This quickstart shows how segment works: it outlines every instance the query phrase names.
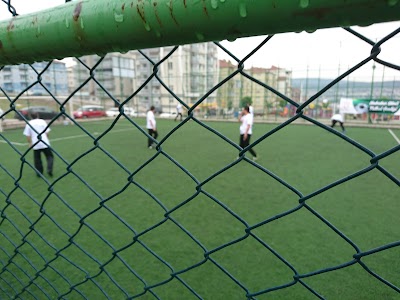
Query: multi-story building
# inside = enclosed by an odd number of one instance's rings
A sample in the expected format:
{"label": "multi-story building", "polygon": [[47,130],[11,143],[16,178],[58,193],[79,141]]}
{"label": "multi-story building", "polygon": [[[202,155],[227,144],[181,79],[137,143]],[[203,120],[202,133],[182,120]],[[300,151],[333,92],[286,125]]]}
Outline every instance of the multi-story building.
{"label": "multi-story building", "polygon": [[252,105],[254,109],[255,114],[264,114],[267,107],[269,103],[273,103],[277,96],[262,85],[258,83],[259,82],[276,89],[277,85],[277,75],[270,71],[270,69],[253,67],[244,72],[249,75],[253,78],[257,80],[258,82],[252,81],[246,77],[242,76],[242,80],[243,90],[241,93],[243,97],[250,97],[252,100]]}
{"label": "multi-story building", "polygon": [[[109,53],[103,58],[96,55],[90,55],[82,57],[79,60],[74,58],[74,64],[69,67],[69,80],[68,78],[70,92],[76,91],[75,95],[82,100],[90,100],[98,102],[108,100],[110,106],[126,100],[134,91],[135,61],[130,52],[125,54],[117,53]],[[132,101],[129,105],[133,106]]]}
{"label": "multi-story building", "polygon": [[[191,106],[204,97],[218,82],[218,59],[217,46],[212,43],[201,43],[180,46],[174,51],[174,47],[166,47],[147,49],[142,50],[143,55],[138,52],[134,52],[137,75],[135,78],[135,86],[140,90],[135,97],[137,97],[141,107],[147,108],[152,104],[160,111],[164,111],[169,112],[174,111],[177,103],[176,97],[180,99]],[[203,99],[202,103],[212,103],[216,102],[216,93],[214,92]],[[156,67],[154,66],[168,55],[172,50],[174,52],[164,61]]]}
{"label": "multi-story building", "polygon": [[[68,95],[67,75],[67,71],[65,63],[60,61],[52,61],[49,66],[49,62],[39,62],[31,65],[23,64],[3,67],[0,73],[0,85],[5,92],[10,95],[18,95],[24,93],[25,95],[42,96],[47,96],[51,94],[54,96],[64,96]],[[28,86],[28,90],[24,91]]]}
{"label": "multi-story building", "polygon": [[[261,68],[253,67],[244,70],[245,73],[258,81],[258,83],[240,74],[238,74],[232,78],[219,88],[218,93],[218,105],[222,108],[228,108],[232,107],[236,109],[239,108],[241,99],[247,97],[251,98],[253,107],[256,114],[262,114],[267,113],[268,107],[275,107],[280,105],[279,101],[283,100],[264,86],[262,84],[266,85],[283,94],[291,98],[291,72],[284,69],[273,66],[270,68]],[[232,64],[230,61],[222,60],[219,62],[220,70],[220,81],[224,80],[236,70],[237,70],[237,66]]]}
{"label": "multi-story building", "polygon": [[[179,47],[169,56],[168,55],[175,47],[165,47],[146,49],[140,51],[131,51],[125,54],[115,53],[108,53],[100,63],[100,56],[93,55],[81,57],[81,63],[75,58],[75,65],[71,68],[69,80],[71,92],[82,86],[76,93],[77,96],[88,100],[102,101],[114,98],[121,102],[132,96],[129,105],[140,111],[145,111],[153,104],[158,111],[174,111],[177,104],[176,96],[187,104],[192,105],[206,94],[218,82],[218,66],[217,47],[212,43],[199,44],[185,45]],[[212,93],[202,103],[215,102],[216,93]],[[95,76],[90,77],[90,69]],[[165,56],[169,57],[162,62]]]}
{"label": "multi-story building", "polygon": [[292,71],[289,71],[283,68],[275,67],[277,66],[273,66],[269,69],[269,73],[270,72],[276,76],[277,83],[276,87],[277,91],[289,97],[291,97],[291,87],[292,75]]}
{"label": "multi-story building", "polygon": [[[240,74],[238,74],[230,79],[221,86],[218,90],[217,103],[218,107],[229,110],[235,107],[239,107],[240,100],[241,98],[240,94],[242,83],[242,79]],[[232,64],[230,61],[224,60],[219,60],[219,67],[220,81],[221,81],[227,78],[234,72],[237,70],[237,66]]]}

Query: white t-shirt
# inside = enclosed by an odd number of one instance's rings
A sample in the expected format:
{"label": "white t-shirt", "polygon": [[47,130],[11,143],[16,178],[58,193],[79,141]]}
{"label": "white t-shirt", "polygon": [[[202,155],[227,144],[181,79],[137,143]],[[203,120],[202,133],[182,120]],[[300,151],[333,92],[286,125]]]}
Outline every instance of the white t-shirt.
{"label": "white t-shirt", "polygon": [[250,105],[249,108],[249,112],[253,117],[254,115],[254,111],[253,106]]}
{"label": "white t-shirt", "polygon": [[[25,127],[23,134],[26,136],[30,136],[32,141],[32,145],[34,145],[33,149],[35,150],[49,148],[47,147],[51,145],[50,144],[47,134],[50,132],[50,128],[47,128],[45,132],[44,131],[47,126],[47,124],[44,120],[40,119],[34,119],[29,121],[30,126],[27,124]],[[38,135],[41,134],[41,140],[42,142],[37,143],[38,142]]]}
{"label": "white t-shirt", "polygon": [[331,120],[335,120],[343,123],[343,116],[340,114],[334,114],[331,118]]}
{"label": "white t-shirt", "polygon": [[151,129],[156,128],[156,122],[155,117],[153,111],[149,110],[147,113],[146,120],[147,118],[147,123],[146,127],[147,129]]}
{"label": "white t-shirt", "polygon": [[176,109],[177,107],[177,112],[180,113],[182,113],[182,106],[179,102],[177,106]]}
{"label": "white t-shirt", "polygon": [[242,123],[240,127],[240,133],[241,135],[245,133],[247,129],[248,125],[250,125],[250,127],[247,133],[251,135],[252,133],[253,118],[251,114],[249,112],[247,115],[243,115],[240,120],[241,120]]}

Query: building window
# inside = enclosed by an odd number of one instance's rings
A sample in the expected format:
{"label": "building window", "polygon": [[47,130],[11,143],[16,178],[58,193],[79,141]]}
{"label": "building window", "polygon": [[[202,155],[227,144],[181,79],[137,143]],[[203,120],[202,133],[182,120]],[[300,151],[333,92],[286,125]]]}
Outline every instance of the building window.
{"label": "building window", "polygon": [[173,63],[172,62],[168,62],[168,70],[173,70]]}

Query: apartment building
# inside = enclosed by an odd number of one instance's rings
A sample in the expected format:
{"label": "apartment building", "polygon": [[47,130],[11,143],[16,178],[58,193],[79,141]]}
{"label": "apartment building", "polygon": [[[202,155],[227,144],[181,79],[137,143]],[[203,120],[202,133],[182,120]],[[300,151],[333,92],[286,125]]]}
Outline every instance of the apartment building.
{"label": "apartment building", "polygon": [[[246,97],[250,97],[256,114],[263,114],[267,113],[267,108],[279,106],[279,101],[282,99],[266,87],[267,86],[291,98],[291,71],[287,71],[286,69],[273,66],[270,68],[263,68],[253,67],[243,70],[243,72],[255,80],[252,80],[241,74],[237,74],[218,89],[218,106],[224,108],[233,108],[238,109],[240,105],[240,100]],[[220,81],[225,79],[237,70],[237,66],[226,60],[219,60],[220,72]]]}
{"label": "apartment building", "polygon": [[245,73],[257,80],[257,82],[249,79],[242,75],[242,84],[243,86],[242,97],[250,97],[252,100],[252,105],[254,109],[254,114],[262,114],[266,113],[266,109],[269,105],[271,103],[275,102],[277,98],[275,94],[265,87],[264,85],[277,89],[277,75],[270,71],[270,69],[253,67],[244,71]]}
{"label": "apartment building", "polygon": [[[238,74],[232,78],[231,78],[220,87],[219,88],[217,94],[217,104],[219,108],[225,108],[229,110],[233,108],[237,108],[240,106],[242,79],[242,75]],[[224,80],[237,70],[237,65],[232,64],[230,61],[224,60],[219,60],[219,75],[220,73],[219,82]]]}
{"label": "apartment building", "polygon": [[202,43],[200,44],[185,45],[177,47],[166,47],[147,49],[142,50],[141,53],[135,52],[135,58],[137,74],[135,78],[135,85],[139,90],[137,95],[138,101],[142,107],[148,107],[153,104],[159,111],[170,112],[175,111],[178,98],[191,106],[204,97],[202,103],[212,103],[216,101],[216,93],[213,93],[204,98],[208,91],[218,83],[218,58],[217,47],[212,43]]}
{"label": "apartment building", "polygon": [[[131,51],[125,54],[117,53],[109,53],[102,59],[96,55],[84,56],[79,59],[74,59],[75,63],[69,70],[69,86],[71,92],[77,89],[76,96],[89,100],[102,101],[114,98],[121,102],[131,97],[128,105],[132,106],[139,111],[146,111],[152,104],[160,111],[168,112],[174,111],[177,103],[176,97],[188,104],[192,105],[207,93],[218,81],[218,58],[217,47],[212,43],[203,43],[201,44],[184,45],[176,48],[172,46]],[[216,92],[207,97],[203,102],[215,102]],[[77,90],[80,85],[81,89]]]}
{"label": "apartment building", "polygon": [[[123,102],[134,92],[134,84],[133,80],[135,75],[135,62],[130,52],[125,54],[117,53],[110,53],[103,57],[96,55],[90,55],[79,58],[74,58],[73,63],[69,68],[69,88],[71,92],[75,92],[76,97],[82,100],[89,100],[97,102],[102,102],[107,101],[107,106],[111,106],[115,105],[119,102]],[[128,105],[133,106],[133,102],[131,100]]]}
{"label": "apartment building", "polygon": [[24,95],[39,96],[48,96],[51,94],[54,96],[66,96],[68,93],[68,89],[67,78],[68,78],[66,66],[64,62],[56,60],[50,63],[48,62],[40,62],[32,64],[33,65],[24,64],[8,66],[4,66],[0,72],[0,84],[3,90],[10,96]]}

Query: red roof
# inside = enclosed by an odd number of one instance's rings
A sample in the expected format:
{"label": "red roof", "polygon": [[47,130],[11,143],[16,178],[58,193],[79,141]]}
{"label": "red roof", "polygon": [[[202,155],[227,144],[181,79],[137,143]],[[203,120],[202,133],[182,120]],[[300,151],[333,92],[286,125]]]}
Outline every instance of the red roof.
{"label": "red roof", "polygon": [[261,73],[266,73],[268,70],[265,68],[264,68],[253,67],[249,69],[250,72],[254,73],[263,74]]}
{"label": "red roof", "polygon": [[219,60],[219,64],[220,68],[235,68],[238,66],[233,65],[230,61],[224,60]]}

